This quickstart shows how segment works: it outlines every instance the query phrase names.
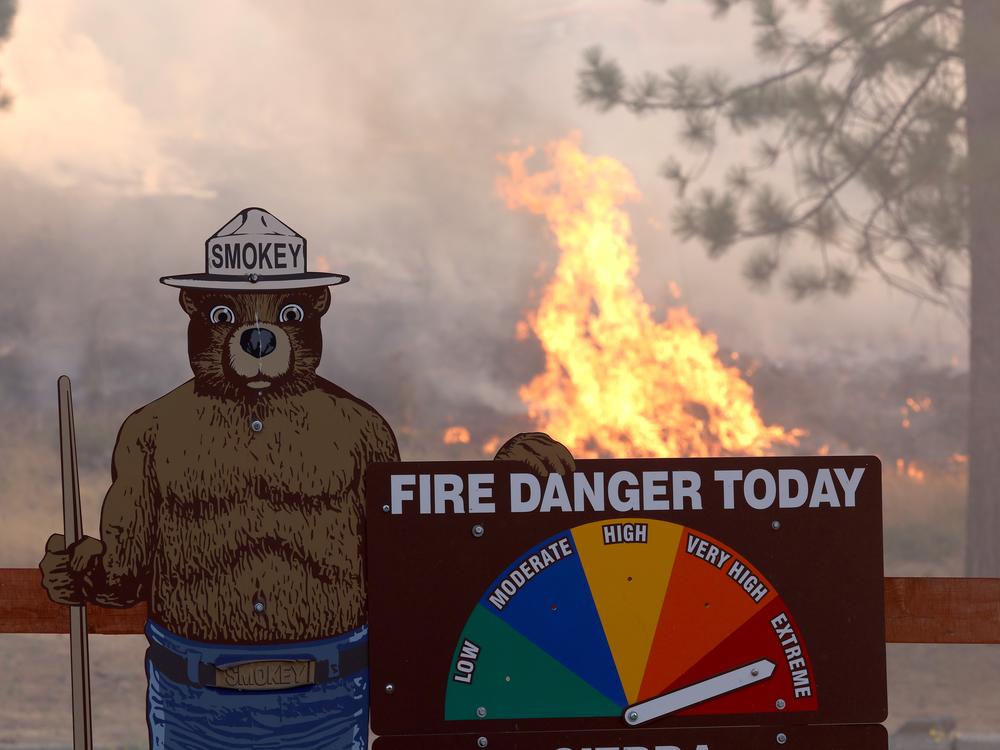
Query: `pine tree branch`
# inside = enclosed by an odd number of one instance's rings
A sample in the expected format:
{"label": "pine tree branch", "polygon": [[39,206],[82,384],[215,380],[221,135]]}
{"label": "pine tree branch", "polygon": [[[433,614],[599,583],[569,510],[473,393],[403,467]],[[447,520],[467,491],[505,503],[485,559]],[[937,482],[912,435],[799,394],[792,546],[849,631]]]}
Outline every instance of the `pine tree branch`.
{"label": "pine tree branch", "polygon": [[[892,273],[884,267],[877,252],[869,252],[864,259],[865,264],[874,270],[887,285],[935,306],[953,308],[955,302],[946,296],[932,294],[917,284],[910,280]],[[898,224],[900,220],[894,213],[892,207],[892,198],[886,194],[872,210],[860,230],[864,247],[871,248],[874,244],[873,237],[879,218],[882,214],[889,214]],[[886,240],[907,242],[913,239],[905,232],[881,233]],[[907,187],[901,187],[896,193],[906,192]]]}
{"label": "pine tree branch", "polygon": [[[820,160],[823,161],[824,155],[832,138],[841,129],[848,114],[852,109],[858,110],[857,103],[854,98],[858,90],[866,82],[866,73],[860,64],[856,64],[846,89],[846,93],[836,114],[828,126],[825,136],[816,150]],[[942,12],[941,8],[933,8],[914,24],[913,29],[919,29]],[[892,24],[887,24],[875,38],[878,39],[891,29]]]}
{"label": "pine tree branch", "polygon": [[669,111],[688,112],[720,109],[744,96],[764,91],[774,85],[791,79],[815,66],[828,66],[836,53],[856,39],[860,32],[868,31],[875,27],[910,11],[927,5],[928,0],[907,0],[889,11],[871,20],[861,29],[845,35],[825,47],[817,54],[810,56],[791,68],[784,70],[751,83],[736,87],[722,95],[702,101],[683,102],[667,99],[656,99],[643,96],[624,98],[621,103],[634,111]]}
{"label": "pine tree branch", "polygon": [[[635,112],[674,111],[684,118],[689,138],[707,153],[692,176],[675,164],[669,173],[682,188],[703,174],[716,146],[716,132],[723,117],[734,134],[763,130],[761,157],[728,172],[724,191],[709,190],[679,205],[676,228],[681,237],[702,239],[711,256],[746,240],[768,238],[768,249],[756,251],[744,271],[751,283],[766,284],[802,237],[819,256],[810,267],[795,269],[785,278],[791,291],[801,297],[825,289],[848,292],[853,280],[869,268],[889,286],[925,302],[960,312],[958,293],[964,288],[950,278],[968,258],[966,230],[959,215],[967,199],[962,176],[966,116],[960,30],[964,18],[961,0],[905,0],[886,11],[880,3],[837,2],[837,14],[826,28],[804,35],[783,27],[779,13],[758,23],[758,55],[777,62],[777,71],[739,86],[679,67],[662,76],[647,74],[628,81],[617,63],[592,50],[579,80],[582,99],[608,110],[619,103]],[[773,167],[792,169],[791,201],[765,183],[758,190],[756,174]],[[834,256],[860,241],[853,259]],[[865,192],[870,202],[863,208],[857,200]]]}
{"label": "pine tree branch", "polygon": [[[942,57],[932,65],[921,81],[911,92],[888,125],[872,142],[857,160],[854,165],[836,180],[831,183],[823,195],[817,199],[809,209],[796,218],[789,221],[789,227],[800,226],[811,219],[831,201],[850,182],[854,179],[875,153],[893,133],[912,105],[933,79],[944,58]],[[739,239],[750,239],[763,237],[773,233],[764,231],[740,233]]]}

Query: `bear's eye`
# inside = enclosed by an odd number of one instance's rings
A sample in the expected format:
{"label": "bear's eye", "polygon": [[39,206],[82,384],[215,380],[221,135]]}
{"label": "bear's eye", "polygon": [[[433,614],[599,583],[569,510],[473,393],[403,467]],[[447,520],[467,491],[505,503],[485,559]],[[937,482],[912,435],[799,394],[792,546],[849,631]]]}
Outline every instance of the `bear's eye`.
{"label": "bear's eye", "polygon": [[297,304],[288,304],[282,308],[279,314],[279,322],[301,322],[304,318],[304,312],[302,307]]}
{"label": "bear's eye", "polygon": [[234,312],[227,305],[217,305],[212,308],[209,314],[210,321],[214,324],[230,324],[235,322],[236,318]]}

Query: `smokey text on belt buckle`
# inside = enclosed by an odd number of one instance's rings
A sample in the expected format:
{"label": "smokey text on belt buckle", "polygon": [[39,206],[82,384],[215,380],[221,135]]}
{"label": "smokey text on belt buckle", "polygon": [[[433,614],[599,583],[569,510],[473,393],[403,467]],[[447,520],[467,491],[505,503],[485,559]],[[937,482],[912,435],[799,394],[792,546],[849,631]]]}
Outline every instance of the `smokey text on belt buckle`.
{"label": "smokey text on belt buckle", "polygon": [[267,660],[261,661],[245,662],[215,667],[215,687],[236,690],[267,690],[286,689],[315,684],[315,674],[316,662],[312,660]]}

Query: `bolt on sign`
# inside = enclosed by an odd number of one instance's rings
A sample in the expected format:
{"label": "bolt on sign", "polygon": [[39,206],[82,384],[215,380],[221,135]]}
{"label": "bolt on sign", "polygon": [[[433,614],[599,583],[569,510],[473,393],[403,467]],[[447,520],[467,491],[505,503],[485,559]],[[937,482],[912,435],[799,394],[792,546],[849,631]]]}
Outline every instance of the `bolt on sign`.
{"label": "bolt on sign", "polygon": [[372,724],[382,750],[426,746],[432,733],[437,747],[452,747],[442,735],[463,737],[454,747],[563,748],[768,749],[800,737],[809,748],[886,748],[886,732],[875,725],[887,717],[881,510],[881,464],[874,456],[840,457],[580,460],[574,473],[539,478],[513,462],[447,462],[376,464],[367,474]]}

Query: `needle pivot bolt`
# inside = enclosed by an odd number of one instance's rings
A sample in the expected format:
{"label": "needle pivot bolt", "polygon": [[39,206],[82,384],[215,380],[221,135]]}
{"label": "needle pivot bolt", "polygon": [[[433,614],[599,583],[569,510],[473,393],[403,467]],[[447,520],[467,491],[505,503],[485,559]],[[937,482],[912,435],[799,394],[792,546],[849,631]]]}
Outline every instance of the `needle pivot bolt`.
{"label": "needle pivot bolt", "polygon": [[784,733],[778,733],[776,737],[777,744],[783,745],[787,743],[787,735]]}
{"label": "needle pivot bolt", "polygon": [[479,706],[476,710],[476,714],[479,718],[483,718],[487,715],[487,711],[485,707],[484,707]]}
{"label": "needle pivot bolt", "polygon": [[477,740],[477,746],[480,748],[486,748],[488,745],[488,739],[484,736],[480,736]]}
{"label": "needle pivot bolt", "polygon": [[776,700],[775,705],[777,709],[782,710],[786,707],[786,703],[784,699],[780,698]]}

